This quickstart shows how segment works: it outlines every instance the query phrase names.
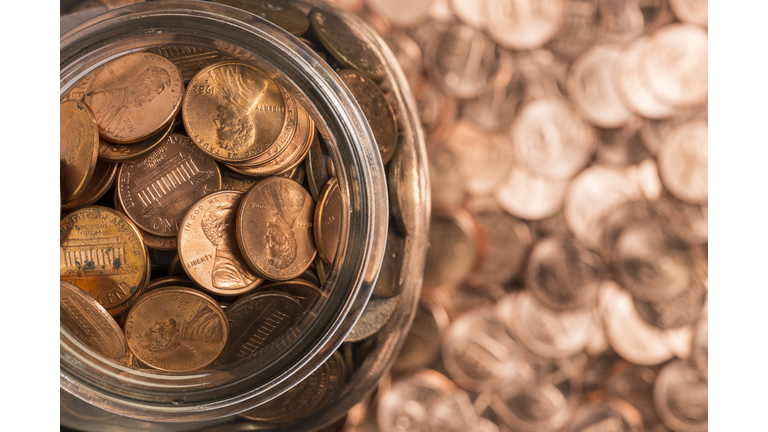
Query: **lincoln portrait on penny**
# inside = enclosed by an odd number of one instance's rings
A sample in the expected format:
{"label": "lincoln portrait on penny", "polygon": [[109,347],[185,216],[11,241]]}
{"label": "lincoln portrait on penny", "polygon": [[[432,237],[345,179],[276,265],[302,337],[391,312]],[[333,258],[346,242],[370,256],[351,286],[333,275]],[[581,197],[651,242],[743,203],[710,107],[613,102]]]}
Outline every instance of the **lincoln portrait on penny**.
{"label": "lincoln portrait on penny", "polygon": [[236,243],[235,232],[235,219],[236,215],[231,202],[223,202],[210,207],[203,216],[201,220],[201,226],[204,234],[216,249],[216,254],[211,276],[213,287],[223,289],[234,289],[246,287],[257,279],[242,263],[242,259]]}

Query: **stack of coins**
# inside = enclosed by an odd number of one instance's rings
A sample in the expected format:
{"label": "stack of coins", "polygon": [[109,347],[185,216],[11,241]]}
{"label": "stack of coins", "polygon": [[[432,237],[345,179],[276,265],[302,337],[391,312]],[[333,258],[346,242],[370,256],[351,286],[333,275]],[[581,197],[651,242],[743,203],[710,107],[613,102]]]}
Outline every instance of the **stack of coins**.
{"label": "stack of coins", "polygon": [[417,99],[428,145],[432,211],[428,268],[417,313],[399,357],[374,394],[351,410],[339,431],[690,431],[707,430],[707,3],[670,0],[555,0],[551,1],[451,0],[386,1],[382,0],[335,1],[368,21],[392,48]]}

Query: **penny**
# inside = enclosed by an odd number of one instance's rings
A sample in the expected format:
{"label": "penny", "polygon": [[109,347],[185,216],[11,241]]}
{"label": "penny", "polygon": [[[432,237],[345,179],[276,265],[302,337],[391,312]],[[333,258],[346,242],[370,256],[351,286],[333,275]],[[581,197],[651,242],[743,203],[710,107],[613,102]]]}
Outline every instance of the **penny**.
{"label": "penny", "polygon": [[525,166],[515,165],[511,170],[510,174],[501,184],[494,194],[500,205],[509,213],[520,218],[531,220],[539,220],[555,215],[562,207],[567,188],[569,183],[567,179],[563,180],[556,180],[529,170]]}
{"label": "penny", "polygon": [[645,31],[645,24],[643,14],[638,0],[624,1],[626,0],[609,0],[611,7],[606,9],[612,14],[606,19],[610,24],[607,30],[605,37],[608,41],[619,43],[626,43],[640,36]]}
{"label": "penny", "polygon": [[605,128],[615,128],[620,127],[628,123],[632,116],[632,112],[623,103],[615,87],[614,66],[623,48],[618,45],[600,45],[589,49],[580,55],[571,67],[567,82],[568,96],[583,116],[593,125]]}
{"label": "penny", "polygon": [[449,324],[448,316],[443,308],[436,302],[432,300],[427,296],[421,296],[410,329],[396,360],[392,367],[392,373],[401,373],[420,369],[428,366],[440,355],[440,341]]}
{"label": "penny", "polygon": [[664,25],[674,20],[674,16],[669,5],[669,0],[640,0],[638,5],[643,15],[644,21],[645,32],[649,33],[663,25]]}
{"label": "penny", "polygon": [[[429,423],[430,430],[462,430],[471,431],[480,430],[480,418],[477,413],[467,392],[461,390],[441,396],[431,407]],[[494,430],[498,431],[497,426]],[[494,426],[493,422],[489,422]]]}
{"label": "penny", "polygon": [[674,431],[678,432],[696,430],[706,427],[708,420],[708,386],[699,373],[686,361],[678,359],[667,364],[660,372],[654,388],[654,401],[657,412],[665,425]]}
{"label": "penny", "polygon": [[328,167],[331,162],[327,149],[319,133],[315,133],[308,153],[305,159],[305,168],[308,181],[309,190],[313,199],[317,200],[323,188],[331,178]]}
{"label": "penny", "polygon": [[457,157],[463,168],[465,189],[471,194],[482,196],[493,192],[501,181],[506,178],[514,163],[514,147],[508,135],[499,133],[488,133],[480,130],[471,123],[466,121],[459,121],[454,127],[452,133],[445,143]]}
{"label": "penny", "polygon": [[605,385],[605,392],[609,397],[618,398],[631,404],[638,412],[645,430],[649,431],[658,430],[662,423],[654,407],[653,400],[653,389],[657,375],[655,371],[649,367],[633,365],[624,361],[615,363],[609,372],[607,381]]}
{"label": "penny", "polygon": [[475,268],[479,255],[478,233],[476,225],[471,216],[466,210],[458,209],[449,212],[438,209],[433,209],[429,230],[429,238],[431,249],[427,262],[427,267],[425,273],[425,281],[436,285],[447,284],[458,284],[468,277]]}
{"label": "penny", "polygon": [[317,8],[312,8],[309,13],[310,22],[315,35],[332,56],[344,67],[354,69],[378,83],[382,82],[385,77],[384,66],[376,53],[370,46],[363,42],[363,38],[358,35],[356,30],[348,24],[340,17]]}
{"label": "penny", "polygon": [[513,123],[510,131],[515,150],[516,162],[531,170],[558,180],[569,178],[578,172],[589,162],[597,147],[595,132],[593,128],[576,114],[565,99],[541,99],[529,103],[523,107],[520,113]]}
{"label": "penny", "polygon": [[567,2],[559,0],[511,2],[503,0],[489,0],[484,3],[487,20],[485,27],[491,37],[498,43],[507,48],[519,50],[524,50],[539,47],[551,39],[562,27],[566,12]]}
{"label": "penny", "polygon": [[187,276],[186,273],[181,265],[178,254],[176,254],[172,260],[169,266],[168,271],[168,276],[176,276],[174,275],[183,276]]}
{"label": "penny", "polygon": [[94,115],[90,108],[83,102],[75,100],[65,100],[60,103],[60,168],[61,202],[66,204],[72,201],[87,187],[95,169],[98,153],[98,132]]}
{"label": "penny", "polygon": [[282,28],[295,36],[301,36],[309,29],[310,23],[307,15],[296,7],[288,3],[277,0],[215,0],[212,2],[235,7],[265,19]]}
{"label": "penny", "polygon": [[[404,32],[400,31],[394,31],[383,38],[388,47],[391,49],[403,71],[410,88],[413,89],[424,81],[423,72],[423,55],[422,50],[416,42]],[[434,0],[428,0],[430,3]]]}
{"label": "penny", "polygon": [[505,291],[500,285],[494,284],[463,284],[458,286],[442,286],[435,290],[429,290],[430,294],[444,307],[451,321],[453,321],[464,314],[476,309],[487,309],[495,307],[500,301],[507,297]]}
{"label": "penny", "polygon": [[381,89],[371,80],[354,70],[345,69],[338,72],[339,76],[351,93],[359,105],[371,129],[380,153],[383,164],[387,164],[391,159],[397,147],[398,129],[394,112]]}
{"label": "penny", "polygon": [[100,139],[98,147],[99,158],[111,162],[126,162],[135,160],[143,157],[157,149],[172,132],[174,124],[171,120],[167,125],[164,125],[158,133],[148,138],[138,142],[130,144],[116,144]]}
{"label": "penny", "polygon": [[212,158],[224,162],[241,162],[253,159],[267,152],[276,141],[287,142],[294,130],[283,130],[288,116],[285,100],[281,90],[275,82],[258,69],[244,62],[231,61],[214,64],[203,69],[190,81],[182,109],[185,127],[192,141],[206,154]]}
{"label": "penny", "polygon": [[266,290],[282,292],[297,300],[305,311],[308,311],[319,297],[322,301],[329,295],[319,288],[317,278],[310,281],[300,279],[278,282],[271,282],[258,287],[256,292]]}
{"label": "penny", "polygon": [[616,82],[616,90],[623,103],[632,111],[648,119],[658,119],[667,118],[675,114],[675,108],[659,100],[653,92],[648,81],[647,75],[643,72],[644,54],[648,49],[648,37],[641,37],[628,44],[616,60],[614,74]]}
{"label": "penny", "polygon": [[382,431],[395,431],[426,430],[429,419],[425,413],[429,413],[432,407],[439,398],[455,391],[457,387],[442,374],[431,370],[420,370],[415,373],[399,379],[393,383],[389,390],[379,397],[376,413],[378,429]]}
{"label": "penny", "polygon": [[64,280],[60,280],[60,324],[80,342],[97,352],[107,357],[118,359],[124,356],[127,350],[125,337],[121,328],[103,307],[89,294],[73,284]]}
{"label": "penny", "polygon": [[458,107],[456,101],[452,98],[446,95],[436,86],[428,82],[427,84],[413,89],[417,104],[419,118],[427,138],[427,144],[432,144],[442,142],[450,130],[453,122],[456,118],[458,113]]}
{"label": "penny", "polygon": [[174,44],[147,49],[147,52],[157,54],[170,60],[178,68],[184,82],[187,83],[202,69],[210,65],[224,61],[233,60],[233,58],[216,51],[190,45]]}
{"label": "penny", "polygon": [[552,98],[564,98],[566,91],[566,81],[568,72],[567,65],[550,51],[543,48],[538,48],[532,50],[521,52],[516,55],[516,68],[520,73],[525,83],[526,93],[524,101],[529,102],[532,100]]}
{"label": "penny", "polygon": [[208,195],[191,205],[180,221],[181,228],[178,233],[178,252],[180,262],[186,273],[205,290],[216,294],[230,296],[243,294],[249,292],[264,281],[250,270],[242,256],[237,243],[235,223],[237,211],[244,193],[237,191],[220,191]]}
{"label": "penny", "polygon": [[[138,227],[137,227],[144,243],[147,247],[155,250],[168,251],[177,251],[178,245],[177,237],[163,237],[152,234]],[[128,216],[127,213],[120,202],[117,196],[117,190],[115,190],[114,199],[114,208],[124,215]]]}
{"label": "penny", "polygon": [[151,277],[151,261],[147,253],[146,267],[146,271],[140,284],[137,290],[131,294],[126,301],[118,305],[108,308],[107,310],[110,315],[114,317],[121,317],[120,324],[124,327],[125,317],[124,313],[132,308],[135,302],[145,293],[148,288]]}
{"label": "penny", "polygon": [[429,12],[434,0],[374,0],[366,2],[367,6],[387,20],[391,25],[402,27],[409,27],[417,25],[429,17]]}
{"label": "penny", "polygon": [[304,310],[298,300],[284,293],[268,291],[261,291],[242,297],[228,308],[226,314],[229,326],[229,336],[226,341],[226,345],[216,361],[217,364],[226,365],[236,361],[256,356],[273,342],[286,335],[292,327],[303,315]]}
{"label": "penny", "polygon": [[256,177],[249,176],[238,173],[234,171],[230,168],[223,164],[219,166],[222,178],[222,183],[221,190],[236,190],[242,192],[246,192],[261,179]]}
{"label": "penny", "polygon": [[146,250],[137,228],[124,216],[114,210],[104,207],[92,206],[73,211],[64,217],[60,223],[60,278],[74,284],[87,292],[107,309],[114,307],[126,301],[138,288],[146,272]]}
{"label": "penny", "polygon": [[269,177],[256,184],[242,199],[236,219],[237,238],[242,254],[249,266],[261,276],[270,280],[288,280],[298,276],[309,267],[316,254],[313,231],[314,204],[309,193],[294,181],[279,177]]}
{"label": "penny", "polygon": [[613,129],[598,129],[598,134],[600,143],[596,153],[595,162],[611,165],[622,165],[622,166],[639,164],[652,156],[644,144],[640,135],[640,131],[644,122],[642,118],[633,114],[627,124],[621,128]]}
{"label": "penny", "polygon": [[372,295],[381,298],[389,298],[399,295],[405,288],[406,275],[403,269],[404,258],[409,242],[408,237],[402,235],[400,231],[396,228],[391,221],[387,232],[387,236],[384,253],[378,277],[375,283]]}
{"label": "penny", "polygon": [[164,237],[172,237],[177,235],[180,229],[182,218],[193,202],[208,194],[219,190],[221,186],[221,177],[219,169],[215,161],[199,151],[189,138],[179,135],[171,134],[158,149],[143,158],[123,164],[118,173],[117,197],[127,214],[142,230],[154,235]]}
{"label": "penny", "polygon": [[672,106],[688,106],[707,101],[708,85],[707,65],[708,61],[708,35],[707,31],[696,25],[678,23],[669,25],[661,28],[649,36],[647,48],[644,52],[643,65],[650,87],[658,99]]}
{"label": "penny", "polygon": [[214,300],[199,291],[180,287],[167,287],[155,290],[143,296],[135,304],[126,317],[125,332],[129,349],[140,360],[152,368],[167,371],[186,372],[202,368],[213,362],[222,350],[228,338],[229,330],[226,317]]}
{"label": "penny", "polygon": [[687,122],[677,126],[665,137],[658,154],[659,170],[663,183],[670,192],[682,201],[694,204],[706,203],[708,198],[708,120],[699,119]]}
{"label": "penny", "polygon": [[459,159],[452,149],[444,145],[434,145],[427,148],[427,159],[430,178],[429,182],[431,199],[434,207],[452,208],[460,207],[466,198],[466,192],[464,187],[466,174],[463,172],[464,168]]}
{"label": "penny", "polygon": [[487,390],[502,376],[506,373],[507,369],[522,347],[512,328],[487,308],[479,308],[465,313],[452,323],[442,341],[442,360],[448,374],[456,383],[466,389],[479,392]]}
{"label": "penny", "polygon": [[596,40],[604,36],[613,25],[610,21],[612,14],[610,3],[600,0],[571,0],[566,3],[562,25],[558,31],[547,44],[553,51],[565,57],[569,57],[577,55]]}
{"label": "penny", "polygon": [[147,52],[139,52],[125,55],[109,62],[96,71],[89,90],[84,99],[93,111],[98,124],[100,137],[107,141],[125,144],[138,142],[158,133],[163,126],[172,121],[180,109],[184,88],[180,72],[171,61],[159,55]]}
{"label": "penny", "polygon": [[614,264],[615,274],[619,282],[638,300],[656,302],[677,297],[693,283],[694,252],[672,225],[656,220],[631,223],[623,229],[614,246],[615,259]]}
{"label": "penny", "polygon": [[569,421],[563,432],[601,431],[610,432],[640,432],[644,431],[640,416],[636,409],[627,403],[619,400],[608,400],[610,401],[599,403],[593,403],[580,406]]}
{"label": "penny", "polygon": [[85,76],[72,87],[66,94],[62,96],[62,100],[66,100],[71,99],[79,101],[82,101],[85,95],[90,87],[90,85],[93,80],[94,74],[92,73]]}
{"label": "penny", "polygon": [[600,256],[570,235],[558,235],[545,238],[536,244],[531,254],[525,274],[526,285],[533,296],[543,304],[554,310],[573,309],[585,306],[596,298],[597,292],[606,272],[606,266]]}
{"label": "penny", "polygon": [[398,147],[388,167],[387,175],[390,207],[396,223],[403,233],[415,233],[419,222],[416,210],[419,202],[425,201],[424,192],[426,187],[419,179],[419,157],[415,146],[402,145]]}
{"label": "penny", "polygon": [[314,239],[318,254],[322,260],[326,265],[331,266],[334,260],[340,239],[341,229],[341,222],[343,211],[343,205],[337,179],[333,177],[323,190],[317,202],[314,217]]}
{"label": "penny", "polygon": [[703,284],[694,282],[691,286],[686,289],[680,294],[672,298],[661,300],[657,302],[648,302],[635,299],[634,304],[639,315],[649,323],[662,329],[677,328],[694,323],[698,318],[707,298],[707,289]]}
{"label": "penny", "polygon": [[509,125],[509,120],[513,118],[522,106],[523,101],[526,94],[526,83],[519,72],[515,71],[510,79],[477,96],[464,102],[461,109],[462,116],[467,118],[486,131],[500,132]]}
{"label": "penny", "polygon": [[518,275],[528,255],[532,242],[531,231],[524,222],[502,211],[481,211],[474,215],[481,235],[485,240],[485,253],[478,268],[473,274],[473,278],[487,282],[505,284]]}
{"label": "penny", "polygon": [[708,380],[708,318],[706,312],[696,324],[694,328],[694,333],[692,341],[691,358],[691,362],[704,380],[706,383]]}
{"label": "penny", "polygon": [[679,19],[685,23],[695,24],[706,28],[708,25],[708,2],[705,0],[670,0],[669,5]]}
{"label": "penny", "polygon": [[603,217],[602,222],[602,235],[601,246],[605,257],[611,258],[616,241],[625,227],[633,223],[651,220],[657,220],[675,224],[679,224],[678,220],[678,216],[674,208],[662,201],[655,201],[637,200],[624,203],[614,208]]}
{"label": "penny", "polygon": [[113,186],[118,168],[118,164],[107,162],[101,159],[97,159],[96,164],[91,179],[78,195],[74,197],[72,201],[62,204],[61,208],[64,210],[69,210],[85,206],[91,205],[98,201]]}
{"label": "penny", "polygon": [[198,290],[199,286],[187,276],[183,275],[184,276],[169,276],[161,277],[154,279],[149,283],[145,292],[149,292],[160,288],[171,287],[183,287],[190,288]]}
{"label": "penny", "polygon": [[511,55],[503,50],[483,32],[462,24],[455,24],[430,42],[425,51],[425,66],[431,78],[440,84],[447,94],[459,98],[472,98],[490,87],[500,70],[503,56]]}
{"label": "penny", "polygon": [[345,342],[359,342],[375,334],[386,324],[393,312],[398,302],[398,297],[384,298],[386,299],[371,297],[362,314],[352,329],[346,337]]}

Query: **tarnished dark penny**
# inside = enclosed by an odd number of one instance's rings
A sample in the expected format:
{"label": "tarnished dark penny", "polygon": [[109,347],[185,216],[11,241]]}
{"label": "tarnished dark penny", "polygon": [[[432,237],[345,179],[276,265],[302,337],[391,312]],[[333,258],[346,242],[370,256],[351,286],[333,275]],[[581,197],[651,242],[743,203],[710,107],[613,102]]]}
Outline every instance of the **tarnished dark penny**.
{"label": "tarnished dark penny", "polygon": [[130,220],[118,212],[109,208],[93,206],[73,211],[64,217],[60,223],[60,278],[76,285],[86,291],[107,309],[114,307],[126,301],[139,287],[147,270],[147,259],[146,250],[138,230]]}
{"label": "tarnished dark penny", "polygon": [[278,0],[214,0],[212,2],[235,7],[246,11],[263,18],[282,28],[295,36],[302,36],[309,28],[310,24],[309,19],[306,14],[289,3]]}
{"label": "tarnished dark penny", "polygon": [[387,164],[393,157],[397,147],[398,129],[394,112],[380,88],[370,79],[357,71],[346,69],[338,72],[339,76],[355,98],[370,126],[379,149],[383,164]]}
{"label": "tarnished dark penny", "polygon": [[182,107],[185,127],[192,141],[210,157],[223,162],[240,162],[256,158],[265,153],[278,140],[282,138],[281,134],[294,131],[283,131],[287,113],[285,101],[281,90],[275,82],[253,66],[243,62],[233,61],[218,63],[204,68],[190,81]]}
{"label": "tarnished dark penny", "polygon": [[402,235],[398,229],[390,221],[384,253],[378,278],[377,278],[372,295],[381,298],[389,298],[399,295],[403,290],[405,286],[405,275],[402,270],[404,257],[408,243],[408,238]]}
{"label": "tarnished dark penny", "polygon": [[142,141],[130,144],[116,144],[100,139],[98,149],[100,159],[111,162],[126,162],[135,160],[143,157],[157,149],[170,134],[175,124],[171,121],[166,125],[162,127],[160,132]]}
{"label": "tarnished dark penny", "polygon": [[344,342],[356,342],[361,341],[377,333],[389,319],[393,312],[398,300],[398,296],[384,299],[371,297],[362,314],[346,338]]}
{"label": "tarnished dark penny", "polygon": [[[277,282],[272,282],[258,287],[256,291],[263,291],[268,290],[281,292],[289,295],[298,301],[306,312],[318,297],[327,297],[327,294],[321,290],[316,281],[316,277],[313,281],[299,279]],[[305,277],[303,275],[299,277]]]}
{"label": "tarnished dark penny", "polygon": [[151,48],[147,51],[167,58],[177,66],[185,83],[187,83],[202,69],[210,65],[224,61],[233,60],[233,58],[216,51],[188,45],[175,44]]}
{"label": "tarnished dark penny", "polygon": [[708,292],[705,286],[700,283],[694,282],[691,286],[686,289],[680,294],[674,297],[661,300],[657,302],[634,300],[635,307],[639,315],[647,322],[662,329],[678,328],[695,322],[698,318],[703,308],[706,301]]}
{"label": "tarnished dark penny", "polygon": [[253,273],[244,260],[237,244],[235,222],[237,211],[244,193],[237,191],[219,191],[204,197],[191,205],[181,221],[178,236],[178,253],[181,264],[187,274],[204,289],[215,294],[230,296],[245,294],[261,284],[264,280]]}
{"label": "tarnished dark penny", "polygon": [[317,200],[323,188],[331,178],[328,168],[330,161],[330,157],[323,141],[318,133],[316,133],[307,155],[305,159],[305,166],[309,189],[313,199]]}
{"label": "tarnished dark penny", "polygon": [[60,102],[60,188],[62,205],[72,201],[87,187],[95,169],[98,153],[98,131],[94,115],[90,108],[83,102],[75,100],[68,100]]}
{"label": "tarnished dark penny", "polygon": [[314,217],[314,238],[318,253],[321,259],[326,265],[331,266],[333,262],[339,244],[341,231],[342,207],[342,199],[337,180],[334,176],[329,182],[323,190],[317,202]]}
{"label": "tarnished dark penny", "polygon": [[597,292],[606,272],[606,266],[600,256],[570,235],[559,235],[545,238],[537,243],[532,252],[525,274],[526,284],[533,296],[539,301],[550,308],[557,310],[572,309],[583,306],[596,298]]}
{"label": "tarnished dark penny", "polygon": [[221,352],[228,338],[229,330],[226,317],[214,300],[202,293],[193,289],[178,287],[168,287],[155,290],[141,297],[126,316],[125,331],[129,349],[142,362],[153,368],[166,371],[185,372],[205,367],[214,361]]}
{"label": "tarnished dark penny", "polygon": [[241,298],[227,308],[226,314],[230,330],[226,345],[216,363],[224,365],[256,355],[263,349],[286,334],[290,329],[301,317],[304,311],[298,300],[284,293],[272,291],[263,291],[250,294]]}
{"label": "tarnished dark penny", "polygon": [[172,121],[180,109],[184,89],[182,77],[177,67],[169,60],[159,55],[147,52],[127,54],[112,61],[99,68],[83,101],[93,110],[99,129],[100,136],[107,141],[126,144],[138,142],[157,134],[163,126]]}
{"label": "tarnished dark penny", "polygon": [[89,182],[81,192],[71,201],[61,205],[62,210],[69,210],[94,204],[97,201],[111,188],[114,182],[118,168],[118,164],[107,162],[101,159],[97,159],[93,174]]}
{"label": "tarnished dark penny", "polygon": [[295,278],[308,268],[316,254],[313,231],[314,203],[308,192],[294,181],[280,177],[269,177],[256,184],[242,199],[237,216],[236,224],[238,244],[245,260],[258,274],[270,280],[287,280]]}
{"label": "tarnished dark penny", "polygon": [[388,167],[388,185],[390,205],[395,221],[403,233],[415,233],[417,222],[417,213],[418,203],[424,201],[423,186],[419,180],[418,159],[415,146],[400,145]]}
{"label": "tarnished dark penny", "polygon": [[684,360],[677,359],[667,364],[660,372],[654,387],[654,402],[657,412],[666,426],[677,432],[699,430],[708,424],[708,385],[690,363]]}
{"label": "tarnished dark penny", "polygon": [[179,135],[171,134],[158,149],[141,159],[123,164],[118,173],[118,183],[117,192],[119,201],[129,217],[144,231],[162,237],[172,237],[178,235],[182,218],[193,202],[211,193],[219,190],[221,186],[221,174],[215,161],[199,151],[189,138]]}
{"label": "tarnished dark penny", "polygon": [[370,46],[364,42],[362,37],[340,17],[317,8],[313,8],[308,15],[315,35],[330,53],[342,66],[354,69],[377,82],[382,82],[385,77],[384,67],[377,55]]}
{"label": "tarnished dark penny", "polygon": [[125,355],[127,347],[123,331],[114,319],[91,295],[69,282],[60,280],[60,324],[77,339],[90,348],[110,358],[119,359]]}

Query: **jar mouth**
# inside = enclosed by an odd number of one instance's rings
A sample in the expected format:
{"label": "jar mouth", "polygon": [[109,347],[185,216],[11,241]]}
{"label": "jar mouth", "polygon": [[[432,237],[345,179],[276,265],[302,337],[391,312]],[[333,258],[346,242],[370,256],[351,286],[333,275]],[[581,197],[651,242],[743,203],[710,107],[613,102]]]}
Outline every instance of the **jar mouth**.
{"label": "jar mouth", "polygon": [[62,327],[60,339],[60,388],[91,404],[120,415],[152,421],[190,421],[217,418],[243,411],[278,396],[311,374],[339,347],[361,314],[372,292],[384,251],[389,214],[384,168],[370,128],[352,96],[330,67],[295,37],[267,21],[232,7],[211,3],[184,1],[162,1],[137,4],[105,13],[67,32],[60,39],[60,91],[62,96],[78,81],[102,65],[122,55],[162,45],[181,44],[214,50],[255,65],[294,95],[307,109],[325,142],[335,167],[342,198],[341,239],[333,266],[324,285],[328,296],[324,303],[310,309],[297,324],[291,337],[271,346],[265,354],[221,368],[185,373],[138,370],[105,358],[82,344]]}

